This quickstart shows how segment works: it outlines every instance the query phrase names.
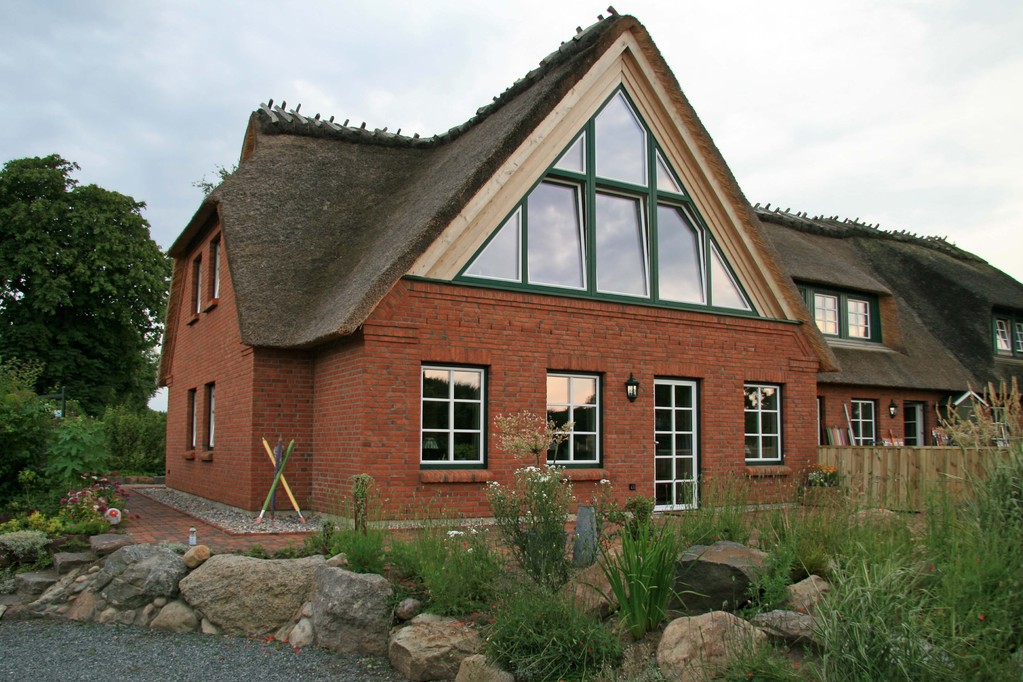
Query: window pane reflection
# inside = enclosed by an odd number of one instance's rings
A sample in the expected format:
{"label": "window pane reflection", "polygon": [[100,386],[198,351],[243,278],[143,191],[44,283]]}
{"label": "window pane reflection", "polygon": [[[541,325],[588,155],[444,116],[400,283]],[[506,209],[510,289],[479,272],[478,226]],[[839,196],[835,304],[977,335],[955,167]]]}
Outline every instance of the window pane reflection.
{"label": "window pane reflection", "polygon": [[521,282],[519,249],[520,245],[521,210],[517,210],[499,229],[497,234],[477,257],[466,271],[467,275],[479,277]]}
{"label": "window pane reflection", "polygon": [[619,92],[605,107],[595,119],[596,174],[601,177],[641,185],[647,185],[646,160],[646,137],[645,130],[626,101],[623,94]]}
{"label": "window pane reflection", "polygon": [[585,287],[580,226],[581,207],[578,189],[572,186],[543,182],[532,191],[527,199],[528,221],[528,278],[530,283],[575,288]]}
{"label": "window pane reflection", "polygon": [[597,289],[603,292],[647,296],[648,286],[645,231],[640,200],[621,196],[597,193],[596,198]]}
{"label": "window pane reflection", "polygon": [[659,275],[658,273],[659,295],[661,299],[692,303],[704,303],[703,273],[700,249],[700,236],[683,211],[677,207],[659,205],[657,209],[658,255]]}

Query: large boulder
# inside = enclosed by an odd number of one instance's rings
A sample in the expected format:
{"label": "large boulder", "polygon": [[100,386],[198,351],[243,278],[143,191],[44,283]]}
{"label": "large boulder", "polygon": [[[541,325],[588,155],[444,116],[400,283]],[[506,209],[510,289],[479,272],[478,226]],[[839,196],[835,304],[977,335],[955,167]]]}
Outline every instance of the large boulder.
{"label": "large boulder", "polygon": [[292,621],[294,615],[309,597],[317,568],[323,565],[324,559],[321,555],[292,560],[266,560],[236,555],[217,555],[212,557],[180,581],[181,594],[190,606],[201,613],[225,634],[256,637],[275,632],[284,625]]}
{"label": "large boulder", "polygon": [[312,606],[312,620],[316,645],[341,653],[353,653],[380,656],[387,655],[389,629],[391,622],[391,611],[389,603],[393,592],[387,580],[380,575],[355,573],[339,568],[323,565],[315,571],[315,590]]}
{"label": "large boulder", "polygon": [[89,537],[90,550],[99,557],[106,556],[123,547],[136,543],[130,535],[113,533],[106,533]]}
{"label": "large boulder", "polygon": [[474,654],[463,659],[454,682],[515,682],[514,676],[508,672],[487,664],[485,654]]}
{"label": "large boulder", "polygon": [[767,638],[766,634],[749,623],[729,613],[718,611],[697,616],[680,618],[671,622],[664,631],[657,649],[656,660],[661,673],[668,679],[684,682],[702,682],[713,677],[725,669],[733,652],[764,643]]}
{"label": "large boulder", "polygon": [[761,575],[767,555],[763,552],[736,542],[721,541],[709,546],[693,546],[686,551],[676,564],[675,596],[671,607],[682,609],[690,615],[720,610],[734,611],[747,602],[749,586]]}
{"label": "large boulder", "polygon": [[183,600],[175,600],[165,605],[151,621],[150,626],[154,628],[180,633],[196,631],[199,627],[199,620],[193,610]]}
{"label": "large boulder", "polygon": [[793,611],[810,614],[814,613],[817,605],[826,593],[830,591],[831,585],[825,579],[816,575],[812,575],[795,584],[785,587],[788,594],[786,601],[788,608]]}
{"label": "large boulder", "polygon": [[765,632],[769,637],[785,644],[803,646],[820,644],[820,640],[816,633],[818,629],[814,617],[806,613],[782,610],[771,610],[773,611],[758,614],[752,618],[751,623]]}
{"label": "large boulder", "polygon": [[388,655],[392,667],[412,682],[421,682],[431,680],[454,680],[459,673],[460,666],[465,658],[479,652],[482,645],[480,638],[476,631],[462,622],[432,614],[422,614],[412,619],[407,626],[397,629],[391,637],[388,648]]}
{"label": "large boulder", "polygon": [[101,570],[97,573],[93,587],[111,608],[126,610],[139,608],[159,597],[175,598],[178,594],[178,583],[187,571],[181,557],[170,549],[159,545],[141,544],[122,547],[107,557]]}

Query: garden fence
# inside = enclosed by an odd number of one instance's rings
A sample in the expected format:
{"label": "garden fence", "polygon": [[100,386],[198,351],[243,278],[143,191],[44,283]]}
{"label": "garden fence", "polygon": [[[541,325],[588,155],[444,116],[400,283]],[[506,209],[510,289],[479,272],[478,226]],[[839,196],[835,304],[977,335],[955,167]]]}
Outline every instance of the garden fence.
{"label": "garden fence", "polygon": [[874,506],[903,511],[923,511],[929,494],[942,491],[954,494],[961,492],[971,478],[982,475],[989,466],[1008,455],[1008,449],[990,448],[929,447],[872,447],[829,446],[818,448],[818,463],[823,466],[835,466],[841,475],[842,483],[853,497]]}

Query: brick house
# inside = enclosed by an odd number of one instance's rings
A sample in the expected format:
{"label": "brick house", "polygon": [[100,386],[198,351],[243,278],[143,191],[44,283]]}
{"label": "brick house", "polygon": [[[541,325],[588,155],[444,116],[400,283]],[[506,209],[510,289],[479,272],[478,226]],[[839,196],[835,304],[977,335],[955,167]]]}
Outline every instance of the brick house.
{"label": "brick house", "polygon": [[[507,482],[519,463],[498,448],[493,417],[524,410],[576,424],[571,436],[554,454],[584,499],[596,481],[610,478],[620,496],[646,494],[665,510],[697,506],[702,476],[745,472],[757,485],[795,481],[816,456],[819,379],[843,368],[846,351],[819,330],[804,301],[818,279],[791,266],[785,235],[750,206],[645,29],[632,17],[613,15],[579,33],[467,122],[431,139],[311,118],[268,101],[250,116],[238,170],[206,199],[170,251],[175,261],[160,372],[160,383],[168,387],[167,485],[244,509],[259,509],[273,477],[260,438],[297,441],[286,475],[303,507],[333,511],[353,474],[370,473],[383,488],[387,514],[400,515],[415,504],[432,501],[454,514],[487,515],[483,487],[488,480]],[[877,298],[887,346],[898,336],[887,316],[904,310],[887,300],[891,284],[848,281]],[[916,400],[915,386],[899,384],[893,398]],[[826,388],[825,407],[846,397]],[[950,376],[942,390],[968,375]]]}

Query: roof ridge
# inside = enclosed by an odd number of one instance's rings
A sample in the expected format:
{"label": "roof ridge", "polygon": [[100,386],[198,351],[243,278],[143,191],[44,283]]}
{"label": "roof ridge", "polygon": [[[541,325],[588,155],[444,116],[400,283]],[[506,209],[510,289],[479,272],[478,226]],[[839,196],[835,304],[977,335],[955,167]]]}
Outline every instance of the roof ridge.
{"label": "roof ridge", "polygon": [[350,119],[345,119],[343,124],[336,123],[334,115],[325,120],[318,113],[311,117],[300,114],[301,104],[288,111],[286,100],[275,106],[272,98],[260,104],[255,113],[260,114],[266,127],[272,132],[325,136],[363,143],[393,146],[432,147],[452,141],[499,109],[521,92],[542,78],[554,68],[590,45],[613,22],[623,17],[611,6],[607,7],[608,16],[598,15],[597,21],[585,28],[577,27],[575,35],[541,60],[538,66],[514,82],[489,103],[477,109],[475,114],[466,121],[443,132],[422,138],[418,132],[411,136],[401,134],[401,128],[390,134],[387,127],[368,129],[365,121],[358,127],[349,124]]}
{"label": "roof ridge", "polygon": [[984,259],[957,246],[945,237],[918,234],[905,230],[891,230],[880,227],[880,223],[874,224],[862,223],[858,217],[854,219],[842,218],[837,215],[831,216],[818,215],[811,218],[806,212],[791,212],[790,208],[782,209],[778,207],[771,209],[770,202],[763,206],[758,203],[753,208],[758,217],[807,233],[839,238],[861,237],[881,238],[924,246],[961,260],[973,261],[987,263]]}

